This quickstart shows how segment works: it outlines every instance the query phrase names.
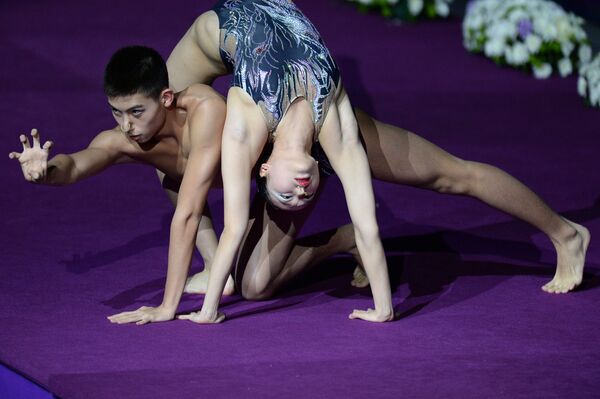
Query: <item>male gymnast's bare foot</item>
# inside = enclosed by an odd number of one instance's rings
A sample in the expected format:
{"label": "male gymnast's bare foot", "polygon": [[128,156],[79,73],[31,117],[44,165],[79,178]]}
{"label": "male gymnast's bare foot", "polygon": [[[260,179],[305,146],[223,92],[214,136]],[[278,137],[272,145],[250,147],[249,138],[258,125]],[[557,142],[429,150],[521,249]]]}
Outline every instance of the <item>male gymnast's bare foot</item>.
{"label": "male gymnast's bare foot", "polygon": [[[186,283],[184,287],[184,292],[191,294],[205,294],[207,290],[210,273],[210,271],[205,268],[203,271],[196,274],[191,277],[187,278]],[[229,276],[224,289],[223,295],[233,295],[235,291],[233,279]]]}
{"label": "male gymnast's bare foot", "polygon": [[369,285],[369,281],[365,271],[362,265],[358,263],[353,273],[353,278],[351,282],[351,285],[358,288],[363,288],[368,286]]}
{"label": "male gymnast's bare foot", "polygon": [[342,244],[337,247],[337,253],[347,253],[352,255],[357,264],[353,273],[353,278],[351,282],[351,285],[358,288],[363,288],[369,286],[369,281],[362,263],[358,249],[356,246],[355,234],[353,224],[349,223],[338,228],[336,232],[337,242]]}
{"label": "male gymnast's bare foot", "polygon": [[353,272],[353,278],[351,284],[353,287],[362,288],[369,286],[369,281],[364,268],[357,248],[355,246],[350,250],[348,251],[354,258],[357,264]]}
{"label": "male gymnast's bare foot", "polygon": [[566,293],[572,290],[581,284],[582,280],[586,253],[590,239],[590,232],[584,227],[565,219],[574,230],[574,232],[561,242],[555,243],[555,247],[557,252],[557,266],[555,275],[553,279],[542,287],[542,290],[549,293]]}

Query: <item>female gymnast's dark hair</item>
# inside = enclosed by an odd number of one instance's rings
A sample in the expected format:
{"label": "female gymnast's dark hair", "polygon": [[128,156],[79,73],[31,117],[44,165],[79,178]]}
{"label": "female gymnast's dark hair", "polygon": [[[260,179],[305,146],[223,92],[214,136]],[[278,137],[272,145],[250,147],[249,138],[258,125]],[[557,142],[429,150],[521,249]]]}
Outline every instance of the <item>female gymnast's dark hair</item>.
{"label": "female gymnast's dark hair", "polygon": [[128,46],[120,49],[115,52],[106,66],[104,76],[104,93],[110,98],[132,95],[138,93],[154,99],[158,99],[162,90],[169,87],[168,73],[165,61],[157,51],[151,48],[143,46]]}
{"label": "female gymnast's dark hair", "polygon": [[255,179],[257,191],[269,204],[271,202],[268,191],[266,186],[267,178],[260,176],[260,166],[268,160],[270,155],[272,151],[272,143],[266,143],[264,148],[256,163],[257,167],[255,173]]}
{"label": "female gymnast's dark hair", "polygon": [[[268,160],[272,151],[273,147],[272,143],[266,143],[264,148],[256,163],[257,167],[255,173],[255,177],[257,192],[270,204],[272,201],[266,186],[267,181],[266,177],[260,177],[260,166]],[[320,178],[323,180],[335,173],[328,159],[319,143],[317,142],[313,144],[311,151],[311,156],[318,162]]]}

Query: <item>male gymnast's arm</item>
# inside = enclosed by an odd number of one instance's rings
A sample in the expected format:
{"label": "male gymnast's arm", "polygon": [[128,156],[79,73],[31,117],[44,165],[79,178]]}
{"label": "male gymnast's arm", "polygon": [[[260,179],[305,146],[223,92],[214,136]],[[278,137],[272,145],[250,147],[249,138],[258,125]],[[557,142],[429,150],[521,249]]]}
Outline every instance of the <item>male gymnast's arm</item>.
{"label": "male gymnast's arm", "polygon": [[359,139],[357,123],[347,96],[344,91],[338,106],[331,106],[320,135],[320,142],[342,184],[351,219],[354,226],[357,247],[369,280],[376,309],[360,310],[355,310],[348,316],[352,319],[360,319],[376,322],[383,322],[392,320],[394,315],[392,305],[390,284],[386,260],[380,237],[375,211],[375,203],[369,166],[366,154]]}
{"label": "male gymnast's arm", "polygon": [[171,223],[166,284],[162,303],[157,307],[142,307],[134,311],[124,312],[108,317],[111,322],[121,324],[134,322],[139,325],[151,322],[165,321],[173,319],[180,301],[193,253],[198,227],[206,201],[208,193],[218,169],[221,152],[221,134],[226,110],[224,102],[217,98],[208,98],[202,100],[195,108],[190,121],[191,149],[180,188],[175,212]]}
{"label": "male gymnast's arm", "polygon": [[58,186],[71,184],[98,173],[114,164],[129,162],[135,161],[121,151],[118,144],[120,132],[110,131],[104,131],[96,136],[85,149],[71,154],[59,154],[48,160],[50,150],[53,144],[48,140],[40,147],[40,135],[36,129],[32,129],[31,134],[33,141],[32,146],[25,135],[19,136],[23,147],[22,153],[14,152],[9,153],[9,158],[19,160],[24,177],[29,182]]}

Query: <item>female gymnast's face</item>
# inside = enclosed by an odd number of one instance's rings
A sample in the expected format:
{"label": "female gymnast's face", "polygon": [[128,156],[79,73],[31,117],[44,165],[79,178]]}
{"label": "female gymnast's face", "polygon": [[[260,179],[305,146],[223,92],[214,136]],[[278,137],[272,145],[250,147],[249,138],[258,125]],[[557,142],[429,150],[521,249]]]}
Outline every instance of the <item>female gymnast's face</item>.
{"label": "female gymnast's face", "polygon": [[125,133],[128,138],[140,144],[148,142],[163,126],[165,118],[165,114],[162,107],[158,101],[139,93],[133,95],[111,98],[107,99],[111,107],[113,116],[119,125],[121,130]]}
{"label": "female gymnast's face", "polygon": [[261,168],[261,176],[267,177],[266,184],[269,201],[275,206],[284,210],[299,210],[304,208],[311,202],[314,197],[319,185],[319,172],[317,162],[308,155],[301,157],[285,158],[281,157],[269,159]]}

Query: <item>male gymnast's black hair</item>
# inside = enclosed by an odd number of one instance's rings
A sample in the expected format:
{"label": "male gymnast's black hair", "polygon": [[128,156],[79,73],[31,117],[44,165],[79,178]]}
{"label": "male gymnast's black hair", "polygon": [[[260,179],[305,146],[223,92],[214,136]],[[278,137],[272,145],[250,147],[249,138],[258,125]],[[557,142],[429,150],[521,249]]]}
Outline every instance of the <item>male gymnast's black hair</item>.
{"label": "male gymnast's black hair", "polygon": [[140,93],[146,96],[154,99],[158,99],[162,90],[169,87],[168,73],[165,61],[157,51],[151,48],[143,46],[128,46],[120,49],[115,52],[106,66],[104,76],[104,91],[108,98],[112,98]]}

